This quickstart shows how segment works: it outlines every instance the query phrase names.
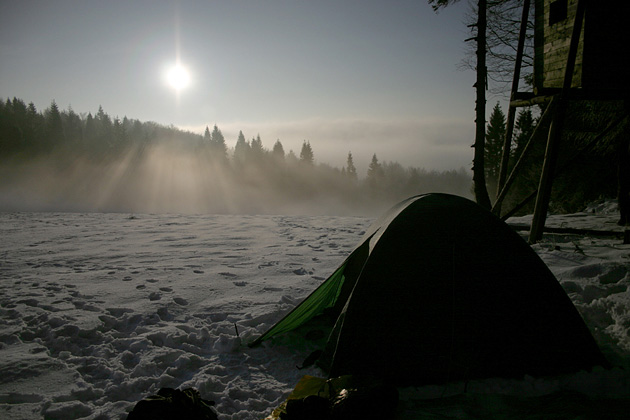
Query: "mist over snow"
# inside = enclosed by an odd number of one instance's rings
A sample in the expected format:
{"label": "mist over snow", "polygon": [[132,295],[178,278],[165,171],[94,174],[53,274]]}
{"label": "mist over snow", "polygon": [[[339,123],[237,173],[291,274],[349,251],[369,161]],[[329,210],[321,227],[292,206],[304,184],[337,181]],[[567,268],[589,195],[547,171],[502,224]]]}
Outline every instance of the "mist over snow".
{"label": "mist over snow", "polygon": [[132,145],[107,158],[96,158],[91,155],[60,151],[39,155],[26,159],[5,159],[0,166],[0,211],[46,211],[217,214],[297,214],[320,215],[377,215],[398,201],[410,195],[429,192],[442,192],[470,196],[471,175],[464,170],[456,171],[432,172],[405,168],[397,164],[382,164],[373,179],[348,177],[340,169],[323,164],[300,162],[296,156],[278,159],[263,150],[258,158],[250,156],[243,162],[236,158],[219,161],[208,149],[187,140],[171,140],[144,145]]}

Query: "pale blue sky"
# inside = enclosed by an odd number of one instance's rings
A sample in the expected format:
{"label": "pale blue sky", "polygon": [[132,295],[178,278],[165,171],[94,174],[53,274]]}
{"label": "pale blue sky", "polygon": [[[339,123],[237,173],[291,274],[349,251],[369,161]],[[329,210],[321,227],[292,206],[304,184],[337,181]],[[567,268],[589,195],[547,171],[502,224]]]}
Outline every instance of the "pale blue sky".
{"label": "pale blue sky", "polygon": [[[96,112],[100,104],[112,116],[135,118],[202,132],[204,126],[218,124],[232,147],[240,129],[249,140],[259,133],[267,149],[279,138],[287,150],[298,152],[303,139],[310,140],[317,161],[341,167],[349,150],[360,167],[366,165],[374,152],[381,161],[397,161],[405,165],[431,169],[470,168],[474,130],[474,72],[457,70],[469,32],[462,22],[468,7],[465,1],[435,14],[425,1],[262,0],[252,1],[129,1],[1,0],[0,5],[0,98],[19,97],[43,110],[53,99],[64,109],[71,105],[76,112]],[[178,94],[165,83],[164,71],[178,59],[191,71],[191,85]],[[489,110],[497,100],[488,100]]]}

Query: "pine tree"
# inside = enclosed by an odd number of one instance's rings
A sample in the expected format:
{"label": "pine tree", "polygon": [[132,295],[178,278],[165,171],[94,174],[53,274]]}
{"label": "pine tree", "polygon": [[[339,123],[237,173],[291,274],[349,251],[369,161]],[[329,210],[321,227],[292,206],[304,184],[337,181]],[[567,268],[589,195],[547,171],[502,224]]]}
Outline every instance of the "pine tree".
{"label": "pine tree", "polygon": [[252,139],[250,143],[250,151],[253,162],[261,163],[265,153],[260,135],[258,133],[257,137]]}
{"label": "pine tree", "polygon": [[275,159],[280,161],[284,160],[285,156],[285,154],[283,146],[279,139],[277,139],[277,140],[273,147],[272,151],[272,155]]}
{"label": "pine tree", "polygon": [[0,158],[8,156],[17,151],[20,147],[18,139],[20,135],[19,129],[15,125],[13,121],[12,105],[10,99],[8,99],[0,105]]}
{"label": "pine tree", "polygon": [[309,165],[313,165],[314,161],[314,156],[313,151],[311,147],[310,142],[304,140],[300,154],[300,161],[301,163]]}
{"label": "pine tree", "polygon": [[[508,200],[513,206],[519,203],[539,186],[541,166],[544,158],[545,146],[544,142],[534,142],[531,146],[526,156],[523,157],[514,184],[510,189]],[[536,123],[532,113],[531,109],[524,109],[519,112],[515,123],[514,142],[514,154],[511,160],[512,169],[516,163],[517,159],[521,159],[522,152],[534,131]],[[526,207],[525,211],[533,211],[533,207]]]}
{"label": "pine tree", "polygon": [[91,113],[88,113],[85,122],[83,134],[84,144],[88,152],[94,152],[93,147],[97,140],[98,133],[97,132],[96,123]]}
{"label": "pine tree", "polygon": [[113,124],[113,136],[114,134],[113,143],[114,147],[118,153],[126,146],[127,140],[127,134],[124,126],[119,118],[115,116]]}
{"label": "pine tree", "polygon": [[111,119],[108,114],[104,112],[102,106],[100,106],[95,117],[95,124],[97,131],[97,138],[95,150],[100,154],[108,152],[111,148],[112,144],[113,132],[113,124]]}
{"label": "pine tree", "polygon": [[356,168],[353,161],[353,157],[351,152],[349,152],[347,157],[346,176],[352,181],[356,181],[358,178]]}
{"label": "pine tree", "polygon": [[27,134],[25,131],[27,124],[27,118],[28,110],[24,101],[18,98],[14,97],[10,108],[9,109],[10,120],[8,125],[12,128],[8,131],[12,133],[8,137],[9,143],[12,143],[12,148],[17,151],[23,148],[28,141]]}
{"label": "pine tree", "polygon": [[248,157],[250,148],[249,144],[246,140],[241,130],[239,133],[235,147],[233,159],[236,166],[244,166]]}
{"label": "pine tree", "polygon": [[502,152],[502,148],[505,136],[506,128],[506,119],[505,115],[501,109],[500,104],[497,102],[491,113],[487,128],[485,146],[485,157],[484,155],[486,181],[488,185],[489,192],[491,196],[495,196],[499,174]]}
{"label": "pine tree", "polygon": [[384,174],[383,169],[381,165],[378,161],[376,154],[374,154],[370,164],[367,171],[367,182],[370,187],[375,188],[379,185],[383,178]]}
{"label": "pine tree", "polygon": [[285,161],[287,162],[288,166],[293,167],[295,167],[299,162],[299,161],[294,151],[293,150],[289,150],[289,151],[286,155]]}
{"label": "pine tree", "polygon": [[46,113],[46,137],[47,145],[46,149],[50,150],[55,147],[61,145],[64,141],[63,125],[60,111],[55,101],[53,100]]}
{"label": "pine tree", "polygon": [[33,149],[36,149],[40,145],[42,140],[43,124],[43,117],[37,110],[33,102],[30,102],[27,108],[26,122],[25,137],[27,143],[26,147]]}
{"label": "pine tree", "polygon": [[213,157],[217,160],[221,162],[227,161],[227,148],[226,144],[225,139],[222,133],[215,124],[212,132],[210,141],[211,149],[213,153]]}
{"label": "pine tree", "polygon": [[62,113],[62,119],[64,127],[64,131],[67,141],[72,144],[75,148],[82,143],[83,136],[82,129],[83,123],[79,115],[75,113],[71,106],[69,106],[66,112]]}
{"label": "pine tree", "polygon": [[533,133],[535,128],[535,123],[531,109],[522,109],[518,115],[515,123],[514,150],[514,154],[517,159],[520,156],[522,151]]}
{"label": "pine tree", "polygon": [[[473,180],[475,196],[477,203],[484,208],[491,209],[490,195],[487,189],[486,181],[485,158],[486,102],[486,93],[488,81],[488,69],[486,64],[487,46],[487,20],[488,0],[477,0],[476,4],[477,18],[476,23],[469,26],[477,33],[469,40],[474,40],[476,44],[475,55],[476,58],[474,67],[476,71],[476,81],[474,85],[476,91],[475,110],[475,133],[473,167]],[[447,6],[458,2],[458,0],[428,0],[435,11]]]}

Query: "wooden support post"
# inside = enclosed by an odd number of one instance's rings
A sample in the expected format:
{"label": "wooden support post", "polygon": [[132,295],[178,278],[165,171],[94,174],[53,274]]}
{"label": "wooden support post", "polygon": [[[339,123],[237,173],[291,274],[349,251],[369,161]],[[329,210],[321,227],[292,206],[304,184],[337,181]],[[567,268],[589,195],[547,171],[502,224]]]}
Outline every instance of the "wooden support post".
{"label": "wooden support post", "polygon": [[564,118],[564,109],[559,108],[566,108],[566,102],[562,99],[550,127],[545,155],[536,201],[529,238],[529,242],[533,244],[542,238],[546,217],[548,210],[552,187],[554,173],[558,158],[558,148],[561,135]]}
{"label": "wooden support post", "polygon": [[567,105],[567,98],[571,88],[578,47],[582,26],[586,1],[584,0],[578,0],[569,49],[562,90],[557,110],[550,127],[547,146],[535,207],[529,239],[529,243],[535,243],[542,238],[547,213],[551,194],[554,172],[558,156],[558,148],[563,126]]}
{"label": "wooden support post", "polygon": [[[558,175],[563,172],[574,164],[574,162],[584,154],[587,153],[611,131],[624,121],[629,116],[622,116],[610,123],[607,128],[592,140],[583,148],[578,151],[572,158],[556,171],[554,171],[556,175]],[[501,216],[501,220],[505,221],[506,220],[517,212],[533,199],[538,194],[538,189],[536,189],[527,197],[511,210],[505,214]],[[523,158],[526,150],[524,150],[521,156],[507,181],[504,191],[506,190],[515,176],[515,172]],[[536,134],[536,130],[525,148],[527,149],[532,141]],[[542,120],[536,128],[540,127],[542,123]],[[547,110],[552,106],[551,102]],[[544,117],[547,114],[543,114]]]}
{"label": "wooden support post", "polygon": [[516,108],[511,105],[511,101],[514,100],[518,91],[522,60],[530,5],[530,0],[525,0],[523,6],[519,36],[511,93],[511,99],[508,111],[507,122],[499,173],[496,200],[492,210],[495,214],[500,215],[501,209],[501,204],[498,200],[499,195],[504,187],[508,169],[510,152],[512,140],[515,118]]}
{"label": "wooden support post", "polygon": [[523,162],[537,138],[543,134],[541,131],[542,127],[546,127],[555,109],[555,102],[552,98],[540,119],[527,143],[523,149],[521,154],[512,169],[512,170],[503,187],[498,193],[495,205],[492,210],[494,213],[498,215],[500,211],[500,207],[517,175],[521,168]]}

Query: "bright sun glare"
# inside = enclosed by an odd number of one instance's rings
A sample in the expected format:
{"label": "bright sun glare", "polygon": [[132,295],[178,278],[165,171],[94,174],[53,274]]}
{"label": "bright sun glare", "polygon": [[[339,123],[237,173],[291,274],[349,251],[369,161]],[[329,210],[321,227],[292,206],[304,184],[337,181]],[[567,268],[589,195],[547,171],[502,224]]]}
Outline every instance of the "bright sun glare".
{"label": "bright sun glare", "polygon": [[166,77],[168,84],[177,91],[181,90],[185,88],[189,85],[190,81],[190,75],[187,69],[181,65],[177,64],[167,71]]}

